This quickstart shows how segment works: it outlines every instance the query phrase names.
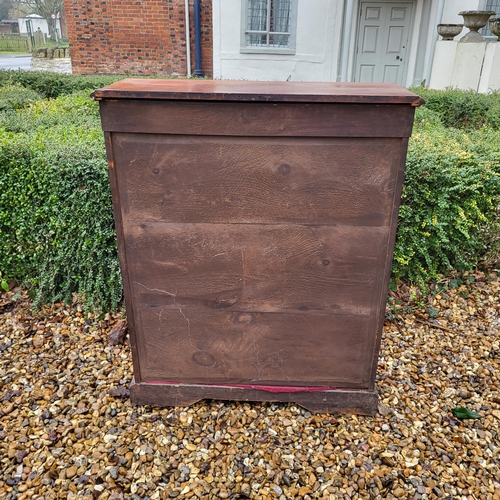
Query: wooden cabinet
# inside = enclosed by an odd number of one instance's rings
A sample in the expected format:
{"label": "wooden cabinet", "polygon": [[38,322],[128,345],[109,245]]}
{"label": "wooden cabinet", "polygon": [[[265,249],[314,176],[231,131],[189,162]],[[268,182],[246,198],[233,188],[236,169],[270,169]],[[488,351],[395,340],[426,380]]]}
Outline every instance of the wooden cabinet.
{"label": "wooden cabinet", "polygon": [[296,402],[314,411],[373,413],[377,407],[375,379],[407,145],[419,97],[395,85],[360,84],[144,80],[127,79],[96,91],[93,97],[100,101],[102,123],[105,133],[135,375],[131,390],[134,404],[187,405],[204,398]]}

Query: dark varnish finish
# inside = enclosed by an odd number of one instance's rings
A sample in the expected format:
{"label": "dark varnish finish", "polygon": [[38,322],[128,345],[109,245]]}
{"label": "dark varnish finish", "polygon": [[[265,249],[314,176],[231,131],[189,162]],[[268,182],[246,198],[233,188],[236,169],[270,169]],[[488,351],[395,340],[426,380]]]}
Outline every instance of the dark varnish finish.
{"label": "dark varnish finish", "polygon": [[135,404],[186,405],[204,398],[296,402],[314,411],[375,413],[377,405],[375,378],[408,138],[419,97],[395,85],[135,80],[124,80],[93,93],[101,103],[101,116],[105,135],[135,374],[130,394]]}
{"label": "dark varnish finish", "polygon": [[420,97],[395,84],[367,83],[351,83],[267,82],[230,81],[216,80],[161,80],[125,79],[93,92],[93,96],[95,100],[108,99],[147,99],[221,101],[235,101],[239,102],[252,101],[288,102],[357,103],[408,104],[418,107],[423,101]]}
{"label": "dark varnish finish", "polygon": [[116,146],[115,160],[121,165],[120,190],[126,200],[127,220],[137,222],[230,223],[260,223],[343,224],[359,226],[387,226],[390,218],[394,191],[394,176],[398,168],[400,139],[393,138],[389,140],[349,138],[276,138],[171,135],[116,133],[114,139]]}
{"label": "dark varnish finish", "polygon": [[[335,107],[317,103],[276,103],[239,102],[238,113],[233,113],[234,103],[221,101],[216,102],[178,101],[144,100],[131,99],[102,101],[101,105],[103,130],[111,132],[119,132],[198,136],[207,136],[280,137],[372,137],[404,137],[410,135],[413,121],[402,107],[389,104],[349,104],[337,103]],[[169,120],[165,120],[164,109],[168,105]]]}
{"label": "dark varnish finish", "polygon": [[365,390],[361,391],[340,389],[322,389],[315,391],[308,390],[303,392],[292,390],[277,392],[271,392],[262,388],[244,387],[235,385],[229,386],[182,384],[137,383],[133,381],[130,388],[132,402],[136,404],[144,404],[166,406],[185,406],[193,404],[202,399],[221,399],[241,401],[285,402],[297,403],[313,412],[354,413],[368,415],[374,414],[378,404],[378,398],[375,390]]}

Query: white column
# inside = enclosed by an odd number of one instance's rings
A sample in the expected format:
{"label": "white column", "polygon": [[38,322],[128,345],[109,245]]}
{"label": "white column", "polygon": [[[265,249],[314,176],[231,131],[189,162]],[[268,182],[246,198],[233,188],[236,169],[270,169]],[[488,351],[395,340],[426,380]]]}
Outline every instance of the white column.
{"label": "white column", "polygon": [[429,30],[427,40],[427,46],[425,54],[423,79],[426,83],[426,85],[430,86],[430,82],[432,78],[431,74],[433,70],[436,53],[436,44],[439,37],[437,33],[437,24],[442,23],[442,19],[445,0],[438,0],[435,9],[431,13]]}
{"label": "white column", "polygon": [[[221,35],[222,37],[221,28],[221,0],[212,0],[212,13],[213,45],[213,78],[218,79],[222,78],[221,69]],[[239,19],[234,21],[239,23]]]}
{"label": "white column", "polygon": [[492,90],[500,90],[500,42],[491,42],[486,44],[486,49],[478,91],[482,93],[486,93]]}
{"label": "white column", "polygon": [[341,69],[340,82],[347,82],[348,71],[349,57],[349,52],[351,40],[351,28],[353,23],[354,1],[352,0],[345,0],[344,3],[345,14],[344,17],[344,26],[342,42]]}
{"label": "white column", "polygon": [[428,85],[430,89],[444,89],[451,86],[452,75],[455,62],[455,58],[458,42],[452,41],[445,41],[441,40],[436,43],[436,47],[434,53],[434,58],[430,75],[430,79]]}
{"label": "white column", "polygon": [[455,57],[455,62],[452,74],[451,82],[451,86],[458,89],[467,90],[471,89],[478,92],[479,85],[487,43],[486,42],[472,43],[458,43],[457,45],[457,49]]}

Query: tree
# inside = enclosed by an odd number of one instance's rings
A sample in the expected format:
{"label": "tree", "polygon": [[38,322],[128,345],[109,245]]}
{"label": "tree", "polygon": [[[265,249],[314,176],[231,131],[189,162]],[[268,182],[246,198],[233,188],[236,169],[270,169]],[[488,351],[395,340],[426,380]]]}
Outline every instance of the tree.
{"label": "tree", "polygon": [[56,18],[51,16],[57,16],[58,14],[62,14],[64,7],[63,0],[17,0],[17,3],[21,6],[26,6],[35,14],[42,16],[47,22],[49,31],[49,35],[52,40],[56,40]]}
{"label": "tree", "polygon": [[32,12],[28,7],[24,5],[20,5],[17,0],[0,0],[0,4],[4,2],[9,4],[10,6],[8,13],[8,15],[5,19],[13,20],[17,20],[19,17],[23,17]]}
{"label": "tree", "polygon": [[9,19],[9,10],[13,8],[14,6],[14,0],[0,0],[0,20],[4,20]]}

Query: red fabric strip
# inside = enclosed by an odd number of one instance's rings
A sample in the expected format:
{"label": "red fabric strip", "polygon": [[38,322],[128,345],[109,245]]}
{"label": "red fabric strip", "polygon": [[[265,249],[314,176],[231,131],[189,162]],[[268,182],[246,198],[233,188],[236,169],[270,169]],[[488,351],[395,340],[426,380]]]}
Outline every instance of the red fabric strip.
{"label": "red fabric strip", "polygon": [[144,383],[156,385],[192,385],[212,387],[232,387],[236,388],[260,390],[272,393],[281,393],[286,392],[290,393],[301,392],[309,392],[330,391],[335,390],[338,388],[330,387],[321,387],[315,386],[311,387],[293,386],[275,386],[263,385],[241,384],[202,384],[198,383],[194,384],[188,384],[177,382],[170,382],[150,380],[145,380]]}

